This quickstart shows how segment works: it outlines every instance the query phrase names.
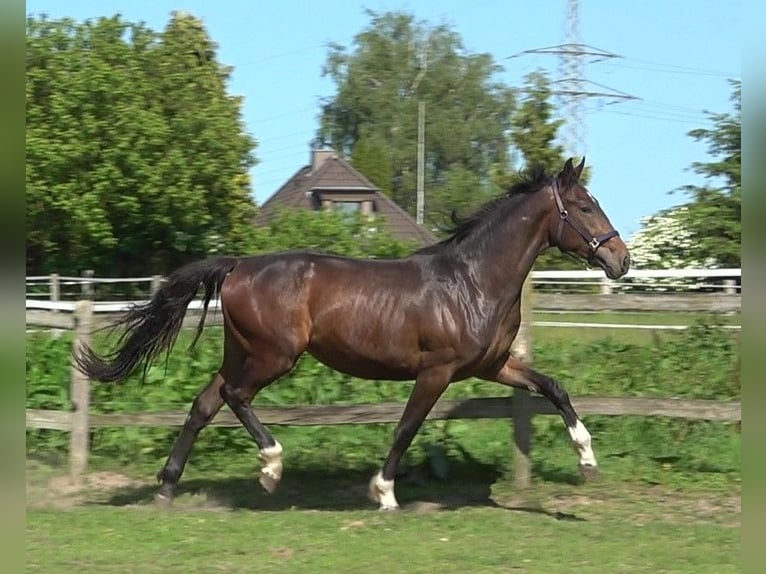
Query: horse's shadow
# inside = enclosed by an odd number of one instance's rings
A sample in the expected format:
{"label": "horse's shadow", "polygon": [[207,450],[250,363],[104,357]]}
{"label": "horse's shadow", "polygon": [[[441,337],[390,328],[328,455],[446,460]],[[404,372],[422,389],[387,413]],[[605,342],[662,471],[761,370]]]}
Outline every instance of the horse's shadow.
{"label": "horse's shadow", "polygon": [[[367,497],[368,482],[377,469],[371,467],[363,470],[339,470],[329,471],[325,468],[285,469],[281,483],[273,494],[266,493],[259,484],[257,474],[233,477],[211,478],[193,478],[180,481],[178,492],[170,510],[215,509],[219,510],[282,511],[287,510],[344,511],[375,510],[378,506]],[[539,505],[520,503],[510,504],[498,503],[493,496],[493,486],[503,473],[495,466],[471,460],[450,464],[448,476],[444,479],[435,478],[425,465],[411,467],[397,477],[396,492],[402,510],[422,513],[432,511],[451,511],[469,507],[496,507],[507,511],[542,514],[558,520],[584,520],[572,514],[548,511]],[[126,487],[101,498],[92,500],[91,504],[114,506],[152,505],[159,486],[155,484]]]}

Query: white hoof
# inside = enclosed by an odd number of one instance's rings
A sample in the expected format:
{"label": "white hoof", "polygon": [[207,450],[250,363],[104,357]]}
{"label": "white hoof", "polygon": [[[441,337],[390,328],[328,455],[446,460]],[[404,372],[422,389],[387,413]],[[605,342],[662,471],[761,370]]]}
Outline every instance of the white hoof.
{"label": "white hoof", "polygon": [[274,446],[265,448],[260,450],[259,455],[260,459],[265,463],[260,472],[260,483],[269,493],[273,492],[281,479],[283,466],[281,457],[282,451],[282,445],[276,441]]}
{"label": "white hoof", "polygon": [[596,458],[591,446],[591,435],[585,426],[582,421],[578,420],[575,427],[569,427],[568,430],[574,446],[580,457],[580,467],[597,467],[597,463]]}
{"label": "white hoof", "polygon": [[371,480],[369,484],[368,494],[372,501],[379,503],[379,511],[389,511],[398,510],[399,506],[394,494],[394,480],[384,480],[382,476],[382,472],[379,471]]}

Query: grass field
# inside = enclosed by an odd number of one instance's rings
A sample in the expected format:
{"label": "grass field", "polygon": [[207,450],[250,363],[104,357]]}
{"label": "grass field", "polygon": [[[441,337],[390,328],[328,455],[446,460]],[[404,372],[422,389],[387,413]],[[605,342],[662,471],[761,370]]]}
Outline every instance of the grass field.
{"label": "grass field", "polygon": [[221,478],[199,476],[188,482],[171,510],[158,509],[150,502],[155,485],[112,472],[91,473],[87,490],[74,493],[54,470],[33,464],[29,473],[26,548],[27,572],[70,574],[239,572],[340,573],[551,573],[575,571],[579,573],[724,573],[740,571],[740,494],[737,488],[694,485],[680,488],[609,479],[587,484],[540,481],[524,493],[515,492],[506,479],[478,474],[455,476],[446,481],[399,480],[397,484],[402,511],[382,514],[365,497],[367,473],[334,474],[288,472],[278,492],[270,497],[262,492],[252,474]]}

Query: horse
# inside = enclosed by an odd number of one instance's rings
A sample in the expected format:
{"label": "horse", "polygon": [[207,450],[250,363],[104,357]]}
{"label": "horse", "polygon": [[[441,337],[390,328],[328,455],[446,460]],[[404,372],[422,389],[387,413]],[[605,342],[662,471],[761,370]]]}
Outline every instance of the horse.
{"label": "horse", "polygon": [[580,181],[585,158],[575,167],[571,157],[554,177],[539,169],[465,218],[454,218],[448,238],[396,259],[358,259],[309,250],[292,250],[247,256],[216,256],[186,264],[172,273],[148,302],[134,304],[113,326],[123,328],[115,349],[101,356],[87,345],[74,354],[76,366],[92,380],[108,382],[122,381],[142,365],[145,370],[164,351],[169,353],[180,330],[189,303],[204,289],[203,312],[191,346],[201,335],[209,302],[218,293],[223,319],[223,360],[211,382],[197,395],[157,479],[160,484],[154,500],[170,505],[198,433],[208,425],[225,402],[257,444],[263,465],[258,480],[269,494],[274,492],[282,476],[282,446],[259,419],[251,404],[257,393],[290,371],[303,353],[308,353],[331,368],[359,378],[415,382],[396,428],[387,457],[369,482],[368,495],[383,511],[399,509],[393,486],[398,464],[433,406],[451,383],[474,377],[542,394],[558,409],[579,457],[579,469],[586,479],[597,477],[597,461],[591,445],[591,435],[578,416],[564,387],[555,379],[533,369],[511,354],[511,345],[519,329],[522,286],[538,255],[551,246],[603,270],[613,280],[628,273],[630,253],[597,201]]}

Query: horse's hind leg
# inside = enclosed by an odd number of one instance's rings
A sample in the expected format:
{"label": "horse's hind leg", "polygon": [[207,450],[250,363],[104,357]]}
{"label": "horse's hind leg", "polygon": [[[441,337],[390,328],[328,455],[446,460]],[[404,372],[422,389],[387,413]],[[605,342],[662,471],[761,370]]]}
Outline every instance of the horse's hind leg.
{"label": "horse's hind leg", "polygon": [[287,354],[260,346],[257,353],[246,360],[242,376],[234,380],[224,382],[220,389],[220,395],[250,434],[260,449],[260,457],[264,463],[260,475],[260,483],[269,494],[274,492],[282,476],[282,447],[258,418],[250,404],[255,395],[269,384],[293,368],[298,354]]}
{"label": "horse's hind leg", "polygon": [[172,500],[176,492],[178,483],[186,465],[194,443],[200,431],[210,423],[220,409],[224,402],[220,394],[221,387],[226,380],[235,379],[241,374],[246,356],[245,352],[226,327],[224,333],[224,357],[221,367],[212,380],[195,398],[182,428],[163,467],[156,476],[162,485],[154,499],[161,504],[167,504]]}
{"label": "horse's hind leg", "polygon": [[194,443],[200,431],[210,423],[223,404],[220,394],[220,388],[224,380],[223,376],[219,371],[204,390],[197,395],[181,430],[163,467],[156,476],[161,483],[160,491],[155,496],[155,500],[160,504],[168,504],[174,498],[178,483],[188,459]]}

